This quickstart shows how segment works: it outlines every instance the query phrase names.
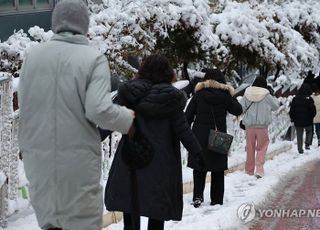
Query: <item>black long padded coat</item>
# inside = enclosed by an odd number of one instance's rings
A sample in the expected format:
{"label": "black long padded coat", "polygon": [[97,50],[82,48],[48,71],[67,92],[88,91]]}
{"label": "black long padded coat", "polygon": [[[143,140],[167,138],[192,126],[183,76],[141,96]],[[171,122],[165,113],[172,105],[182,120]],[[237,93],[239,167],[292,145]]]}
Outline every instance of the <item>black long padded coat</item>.
{"label": "black long padded coat", "polygon": [[188,161],[188,166],[199,171],[210,171],[219,172],[228,169],[228,156],[207,150],[208,138],[210,129],[214,129],[215,125],[220,132],[227,132],[226,120],[227,112],[237,116],[242,113],[242,108],[240,103],[232,96],[234,91],[232,87],[228,85],[220,83],[214,80],[207,80],[197,84],[195,88],[195,94],[189,103],[186,110],[186,115],[189,125],[193,123],[192,130],[203,148],[203,156],[205,163],[205,167],[200,167],[194,159],[192,155],[189,154]]}
{"label": "black long padded coat", "polygon": [[[140,79],[136,79],[125,83],[119,88],[118,97],[118,103],[135,110],[137,115],[144,121],[140,123],[140,130],[151,143],[154,149],[154,157],[151,163],[144,169],[137,170],[137,175],[139,195],[140,215],[159,220],[181,220],[182,216],[183,202],[182,179],[182,172],[180,146],[180,140],[186,148],[191,153],[197,154],[201,151],[201,147],[191,130],[183,112],[185,101],[183,93],[169,84],[153,84],[149,81]],[[129,170],[122,160],[121,154],[122,144],[120,140],[110,171],[105,193],[105,202],[107,210],[112,211],[119,211],[131,213],[130,200],[131,195]]]}
{"label": "black long padded coat", "polygon": [[310,95],[312,94],[312,90],[310,86],[307,84],[303,84],[300,88],[298,94],[293,99],[291,103],[289,114],[291,119],[294,123],[295,126],[299,127],[303,127],[312,126],[313,124],[313,118],[315,117],[316,113],[316,108],[314,102],[314,101]]}

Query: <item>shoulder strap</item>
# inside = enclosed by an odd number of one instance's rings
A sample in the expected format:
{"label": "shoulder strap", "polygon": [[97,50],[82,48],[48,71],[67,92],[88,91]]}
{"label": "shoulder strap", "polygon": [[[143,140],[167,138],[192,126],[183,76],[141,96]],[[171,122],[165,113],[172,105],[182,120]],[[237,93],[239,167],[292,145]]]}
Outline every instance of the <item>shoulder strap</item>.
{"label": "shoulder strap", "polygon": [[245,114],[254,102],[250,102],[252,103],[247,107],[243,113],[244,114]]}
{"label": "shoulder strap", "polygon": [[216,121],[215,118],[213,108],[211,105],[210,108],[214,121],[215,129],[217,131]]}

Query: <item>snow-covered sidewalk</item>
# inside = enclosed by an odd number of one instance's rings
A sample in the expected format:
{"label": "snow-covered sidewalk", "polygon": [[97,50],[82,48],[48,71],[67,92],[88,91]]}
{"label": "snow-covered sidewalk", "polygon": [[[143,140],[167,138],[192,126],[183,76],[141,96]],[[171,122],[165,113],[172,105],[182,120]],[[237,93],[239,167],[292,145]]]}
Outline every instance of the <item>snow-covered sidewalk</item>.
{"label": "snow-covered sidewalk", "polygon": [[[167,222],[164,229],[179,229],[183,230],[194,229],[200,230],[231,229],[249,229],[237,218],[237,211],[240,205],[246,203],[253,203],[256,205],[262,204],[271,195],[278,183],[285,179],[287,174],[306,163],[312,161],[320,159],[320,153],[319,148],[313,147],[309,151],[304,154],[297,154],[295,143],[291,143],[294,145],[291,150],[281,154],[273,159],[266,162],[265,167],[265,176],[261,179],[256,179],[255,177],[246,175],[243,171],[237,171],[226,175],[225,182],[225,197],[223,206],[218,205],[212,206],[209,205],[209,185],[205,191],[205,202],[200,208],[196,209],[191,205],[192,198],[192,194],[186,194],[184,197],[184,212],[182,221],[178,222]],[[7,230],[38,230],[36,219],[30,207],[10,217]],[[112,225],[104,230],[122,230],[123,226],[122,222]],[[142,229],[146,229],[146,218],[142,218]],[[278,146],[282,145],[278,142]]]}
{"label": "snow-covered sidewalk", "polygon": [[[320,160],[320,152],[319,148],[313,147],[309,151],[304,154],[298,154],[294,142],[291,150],[277,156],[272,160],[267,161],[265,165],[265,176],[261,179],[257,179],[253,176],[247,176],[243,171],[238,171],[226,175],[225,182],[225,192],[224,205],[222,206],[218,205],[210,206],[209,193],[209,186],[206,186],[204,203],[200,208],[196,209],[191,205],[192,199],[192,194],[186,194],[184,197],[184,211],[182,221],[176,222],[171,221],[165,224],[165,229],[184,230],[207,230],[248,229],[248,226],[242,223],[239,219],[237,215],[238,208],[243,204],[253,203],[256,205],[260,205],[270,197],[278,184],[286,180],[286,176],[301,166],[308,162],[316,160]],[[121,221],[120,223],[111,225],[104,230],[123,230],[123,225]],[[142,229],[146,229],[147,218],[142,218]]]}

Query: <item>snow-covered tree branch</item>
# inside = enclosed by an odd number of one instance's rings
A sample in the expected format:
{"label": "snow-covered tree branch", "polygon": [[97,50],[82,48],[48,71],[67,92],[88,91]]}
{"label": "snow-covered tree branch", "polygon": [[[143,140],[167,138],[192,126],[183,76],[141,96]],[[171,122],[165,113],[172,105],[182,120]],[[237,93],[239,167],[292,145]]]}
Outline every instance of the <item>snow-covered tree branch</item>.
{"label": "snow-covered tree branch", "polygon": [[[298,73],[311,70],[317,73],[319,64],[320,38],[319,36],[320,20],[318,13],[320,9],[320,2],[313,0],[299,1],[260,1],[254,0],[244,1],[221,0],[217,1],[199,0],[105,0],[101,5],[90,3],[90,25],[88,37],[92,45],[108,56],[112,72],[130,77],[137,70],[127,62],[129,56],[144,56],[156,52],[166,53],[174,66],[190,63],[199,63],[208,66],[216,66],[228,71],[232,70],[240,63],[259,69],[264,69],[266,75],[277,70],[282,70],[289,74],[293,72]],[[33,27],[28,31],[29,35],[19,31],[0,44],[1,57],[0,70],[10,72],[15,72],[20,68],[24,53],[27,48],[40,42],[47,41],[52,35],[52,31],[46,32],[38,27]]]}

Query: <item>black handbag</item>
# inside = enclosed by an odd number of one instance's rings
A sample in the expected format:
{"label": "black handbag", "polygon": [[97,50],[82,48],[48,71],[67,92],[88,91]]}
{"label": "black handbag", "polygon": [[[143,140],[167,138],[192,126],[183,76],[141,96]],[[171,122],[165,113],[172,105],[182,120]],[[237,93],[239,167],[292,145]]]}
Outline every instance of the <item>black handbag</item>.
{"label": "black handbag", "polygon": [[[241,129],[246,130],[246,129],[245,125],[244,125],[242,120],[241,119],[239,125]],[[245,114],[253,103],[252,101],[251,103],[246,109],[243,114]]]}
{"label": "black handbag", "polygon": [[216,126],[216,122],[214,114],[212,110],[212,107],[209,108],[211,108],[211,112],[213,116],[215,127],[215,129],[210,129],[208,140],[208,144],[207,146],[208,150],[210,150],[220,154],[226,155],[228,154],[233,140],[233,136],[229,134],[222,132],[218,131]]}
{"label": "black handbag", "polygon": [[241,119],[239,125],[241,129],[245,130],[246,129],[245,125],[244,125],[242,120]]}
{"label": "black handbag", "polygon": [[296,126],[293,125],[289,126],[283,138],[285,140],[289,141],[293,141],[296,135],[296,132],[295,127]]}
{"label": "black handbag", "polygon": [[154,149],[151,143],[142,132],[141,127],[145,121],[137,113],[133,123],[133,135],[130,139],[129,135],[123,135],[122,139],[123,143],[122,152],[122,159],[129,169],[130,175],[131,202],[130,200],[132,228],[134,230],[140,230],[140,210],[139,189],[137,173],[137,170],[146,168],[150,164],[153,159],[154,155]]}
{"label": "black handbag", "polygon": [[132,138],[131,137],[130,139],[128,135],[123,135],[122,139],[123,139],[122,159],[128,167],[129,169],[133,170],[142,169],[148,166],[152,160],[154,155],[154,150],[152,145],[149,140],[145,137],[143,133],[141,132],[140,127],[142,121],[137,115],[132,125],[136,128],[135,129],[134,134]]}

